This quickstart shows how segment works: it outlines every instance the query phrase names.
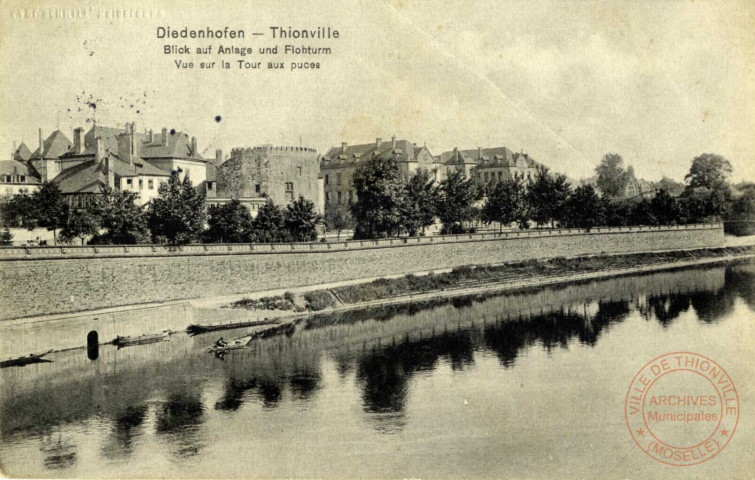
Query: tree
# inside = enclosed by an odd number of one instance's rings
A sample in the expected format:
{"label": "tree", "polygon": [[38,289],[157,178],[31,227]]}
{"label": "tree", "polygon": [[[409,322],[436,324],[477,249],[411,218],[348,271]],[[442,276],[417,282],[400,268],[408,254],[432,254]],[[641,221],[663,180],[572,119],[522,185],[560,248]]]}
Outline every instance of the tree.
{"label": "tree", "polygon": [[325,206],[325,216],[324,221],[327,229],[333,231],[337,231],[337,240],[340,240],[340,235],[343,230],[354,228],[354,220],[351,214],[350,209],[346,204],[330,203]]}
{"label": "tree", "polygon": [[465,177],[462,172],[456,171],[440,184],[438,198],[438,202],[436,209],[438,216],[443,226],[443,232],[448,233],[463,232],[463,222],[473,221],[477,214],[477,211],[474,204],[478,197],[478,190],[473,179]]}
{"label": "tree", "polygon": [[403,225],[409,236],[416,236],[420,230],[424,233],[425,228],[433,224],[435,220],[436,206],[438,195],[438,190],[435,185],[433,176],[427,169],[419,168],[409,180],[405,187],[404,201],[401,208],[403,220]]}
{"label": "tree", "polygon": [[368,159],[356,169],[353,175],[353,183],[357,196],[357,201],[351,205],[351,211],[356,224],[355,231],[355,238],[376,238],[395,235],[399,231],[402,225],[401,207],[404,201],[403,197],[405,193],[403,178],[396,160],[375,156]]}
{"label": "tree", "polygon": [[33,214],[36,218],[36,223],[40,226],[48,230],[53,232],[53,241],[56,242],[56,234],[57,230],[64,226],[67,220],[68,214],[68,206],[64,201],[62,193],[57,184],[50,182],[44,182],[38,190],[32,194],[33,208]]}
{"label": "tree", "polygon": [[721,187],[726,184],[727,178],[732,172],[732,167],[730,162],[721,155],[706,153],[693,159],[689,173],[684,177],[688,184],[688,188],[697,188],[702,187],[713,190]]}
{"label": "tree", "polygon": [[13,236],[11,233],[8,228],[4,228],[0,233],[0,246],[12,246],[13,244]]}
{"label": "tree", "polygon": [[26,193],[21,193],[12,196],[2,202],[2,213],[3,225],[6,227],[23,227],[32,230],[37,227],[37,217],[35,200],[32,196]]}
{"label": "tree", "polygon": [[677,199],[673,197],[664,189],[660,189],[655,196],[650,202],[651,210],[656,221],[661,225],[668,225],[682,223],[682,216]]}
{"label": "tree", "polygon": [[284,216],[283,212],[279,207],[275,205],[271,198],[259,209],[253,224],[254,241],[264,243],[272,243],[286,241],[286,232],[284,222]]}
{"label": "tree", "polygon": [[527,190],[527,201],[529,205],[530,216],[538,225],[542,225],[550,223],[553,226],[554,221],[562,217],[565,202],[570,192],[570,187],[565,175],[559,175],[554,176],[550,174],[548,168],[544,166],[540,166],[535,176],[529,183]]}
{"label": "tree", "polygon": [[657,225],[658,221],[655,216],[652,204],[649,200],[644,198],[635,204],[631,210],[630,219],[630,223],[633,225]]}
{"label": "tree", "polygon": [[740,196],[734,201],[730,210],[728,219],[736,221],[755,221],[755,184],[749,184],[740,189]]}
{"label": "tree", "polygon": [[597,174],[597,185],[601,192],[612,197],[617,197],[622,195],[628,182],[627,174],[623,168],[623,160],[621,156],[617,154],[609,153],[604,156],[595,170]]}
{"label": "tree", "polygon": [[253,219],[248,209],[238,199],[233,199],[229,202],[221,205],[213,205],[208,208],[208,222],[209,228],[204,234],[205,241],[213,243],[238,243],[251,242],[253,235]]}
{"label": "tree", "polygon": [[136,205],[135,201],[139,197],[136,192],[114,190],[109,187],[101,187],[101,194],[94,197],[92,212],[96,217],[103,232],[95,236],[90,242],[96,244],[132,244],[147,243],[149,239],[149,231],[147,225],[147,215],[143,208]]}
{"label": "tree", "polygon": [[519,225],[526,225],[528,218],[528,205],[526,199],[526,193],[524,185],[522,181],[518,179],[512,179],[496,183],[490,190],[486,200],[482,208],[482,218],[486,223],[499,222],[501,230],[504,224],[509,224],[516,221]]}
{"label": "tree", "polygon": [[67,241],[79,238],[82,246],[86,238],[96,235],[99,229],[98,219],[93,214],[86,210],[71,210],[67,223],[61,228],[61,238]]}
{"label": "tree", "polygon": [[605,220],[603,209],[603,204],[591,185],[584,185],[575,189],[569,197],[566,203],[565,210],[565,220],[568,226],[586,229],[588,232],[592,227],[604,224]]}
{"label": "tree", "polygon": [[157,197],[152,200],[149,205],[149,225],[154,239],[165,238],[169,244],[176,245],[200,241],[204,227],[206,215],[205,196],[197,193],[188,177],[181,181],[178,172],[173,171],[168,181],[160,185]]}
{"label": "tree", "polygon": [[289,241],[298,242],[302,242],[313,241],[317,239],[317,225],[322,222],[322,216],[316,213],[314,203],[299,196],[297,200],[288,204],[284,212],[283,220]]}

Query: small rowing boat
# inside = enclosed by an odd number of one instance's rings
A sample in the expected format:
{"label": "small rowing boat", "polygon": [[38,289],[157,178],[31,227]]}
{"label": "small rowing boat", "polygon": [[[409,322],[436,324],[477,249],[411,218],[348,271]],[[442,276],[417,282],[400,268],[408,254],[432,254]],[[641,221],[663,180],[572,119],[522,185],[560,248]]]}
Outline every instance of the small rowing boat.
{"label": "small rowing boat", "polygon": [[215,345],[208,347],[208,351],[217,355],[222,355],[229,352],[234,350],[238,350],[247,348],[250,341],[249,337],[246,337],[242,339],[237,339],[230,342],[226,344],[221,346]]}
{"label": "small rowing boat", "polygon": [[170,331],[164,331],[164,332],[153,334],[148,334],[130,337],[128,336],[116,336],[112,343],[119,348],[136,345],[149,344],[164,341],[168,341],[171,333]]}
{"label": "small rowing boat", "polygon": [[40,363],[51,363],[54,361],[42,358],[52,352],[54,350],[49,350],[39,354],[31,354],[27,356],[6,360],[0,362],[0,368],[14,367],[15,366],[21,367],[29,364]]}
{"label": "small rowing boat", "polygon": [[187,327],[187,331],[191,336],[211,332],[232,329],[247,327],[279,324],[279,320],[265,318],[264,320],[259,320],[243,322],[219,324],[200,325],[196,324],[192,324]]}

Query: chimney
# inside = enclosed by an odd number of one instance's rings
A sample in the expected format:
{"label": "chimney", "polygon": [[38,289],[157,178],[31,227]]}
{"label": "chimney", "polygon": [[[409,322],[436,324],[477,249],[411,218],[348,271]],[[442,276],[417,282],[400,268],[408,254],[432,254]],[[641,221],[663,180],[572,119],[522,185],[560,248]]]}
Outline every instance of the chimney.
{"label": "chimney", "polygon": [[109,154],[104,160],[107,177],[108,185],[111,189],[115,189],[115,177],[114,170],[111,164],[112,158]]}
{"label": "chimney", "polygon": [[197,155],[197,141],[195,136],[192,136],[191,141],[191,157],[196,157]]}
{"label": "chimney", "polygon": [[216,166],[220,166],[223,162],[223,153],[221,149],[216,149],[215,156],[215,162]]}
{"label": "chimney", "polygon": [[162,130],[162,139],[163,145],[168,145],[167,136],[168,133],[167,128],[163,127]]}
{"label": "chimney", "polygon": [[39,154],[40,158],[43,158],[44,150],[44,146],[43,139],[42,130],[43,129],[39,128]]}
{"label": "chimney", "polygon": [[74,141],[73,150],[74,154],[79,154],[83,153],[83,141],[82,143],[83,135],[83,128],[78,127],[74,129],[73,139]]}
{"label": "chimney", "polygon": [[396,146],[396,137],[394,136],[391,137],[392,148],[395,148]]}
{"label": "chimney", "polygon": [[478,160],[482,159],[482,151],[481,147],[478,147]]}
{"label": "chimney", "polygon": [[152,143],[153,141],[153,131],[154,130],[150,129],[147,134],[147,143]]}
{"label": "chimney", "polygon": [[102,140],[99,136],[95,136],[95,160],[99,162],[103,159],[105,155],[104,150],[104,144]]}
{"label": "chimney", "polygon": [[[120,160],[124,162],[128,162],[132,167],[133,163],[133,141],[132,143],[133,136],[129,133],[124,133],[117,136],[118,144],[118,148],[117,153]],[[129,130],[127,127],[127,131]]]}
{"label": "chimney", "polygon": [[376,137],[376,148],[379,148],[382,142],[382,139],[378,137],[377,139]]}
{"label": "chimney", "polygon": [[345,153],[347,149],[347,145],[348,146],[347,142],[342,142],[342,153]]}

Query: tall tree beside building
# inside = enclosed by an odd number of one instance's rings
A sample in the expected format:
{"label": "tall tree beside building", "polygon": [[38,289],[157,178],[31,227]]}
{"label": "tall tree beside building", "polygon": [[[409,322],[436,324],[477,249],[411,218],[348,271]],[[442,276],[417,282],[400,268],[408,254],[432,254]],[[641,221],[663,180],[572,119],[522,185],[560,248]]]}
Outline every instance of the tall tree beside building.
{"label": "tall tree beside building", "polygon": [[285,209],[284,214],[284,225],[287,232],[289,241],[298,242],[305,242],[317,240],[317,227],[322,221],[322,216],[315,211],[315,206],[313,202],[299,196],[297,200],[288,204]]}
{"label": "tall tree beside building", "polygon": [[354,229],[354,220],[351,214],[350,207],[346,204],[330,202],[325,208],[325,216],[324,220],[327,230],[337,232],[337,240],[340,240],[340,235],[343,230]]}
{"label": "tall tree beside building", "polygon": [[563,209],[570,192],[570,186],[565,175],[552,175],[547,167],[540,166],[535,176],[529,183],[527,190],[527,201],[529,205],[530,213],[530,217],[536,222],[538,226],[550,224],[553,226],[554,222],[563,216]]}
{"label": "tall tree beside building", "polygon": [[400,232],[402,224],[401,207],[404,201],[405,188],[401,173],[396,160],[374,156],[368,159],[357,167],[353,175],[353,183],[358,200],[351,206],[351,211],[355,221],[355,238],[377,238],[394,235]]}
{"label": "tall tree beside building", "polygon": [[48,230],[53,232],[53,239],[56,243],[57,231],[65,225],[68,215],[68,206],[65,202],[62,194],[57,184],[50,182],[44,182],[38,190],[32,194],[34,209],[34,213],[38,225]]}
{"label": "tall tree beside building", "polygon": [[650,202],[653,215],[658,224],[663,225],[670,225],[683,223],[682,214],[677,199],[673,197],[664,189],[660,189],[652,199]]}
{"label": "tall tree beside building", "polygon": [[273,200],[269,199],[259,210],[253,224],[254,229],[253,238],[255,242],[266,243],[271,243],[287,241],[287,234],[284,222],[284,213],[281,208],[274,204]]}
{"label": "tall tree beside building", "polygon": [[433,224],[435,219],[438,190],[435,185],[433,176],[427,169],[419,168],[406,184],[405,189],[404,201],[402,205],[402,213],[404,228],[410,236],[415,236],[422,232],[424,233],[425,228]]}
{"label": "tall tree beside building", "polygon": [[185,244],[200,241],[206,218],[205,196],[197,193],[188,177],[181,181],[178,172],[173,171],[168,181],[160,185],[157,197],[152,200],[149,205],[149,224],[153,237],[157,241],[164,239],[171,245]]}
{"label": "tall tree beside building", "polygon": [[572,192],[567,201],[565,207],[565,223],[570,227],[582,228],[588,231],[593,227],[605,224],[605,216],[602,208],[603,204],[594,189],[591,185],[581,185]]}
{"label": "tall tree beside building", "polygon": [[622,195],[628,182],[627,172],[623,169],[623,160],[621,156],[617,154],[609,153],[604,156],[595,170],[597,175],[597,185],[601,192],[612,197],[617,197]]}
{"label": "tall tree beside building", "polygon": [[528,206],[526,190],[523,182],[518,179],[511,179],[495,183],[489,191],[485,202],[482,208],[482,216],[484,221],[489,224],[493,222],[499,222],[501,230],[505,224],[506,225],[516,222],[521,226],[526,226],[528,219]]}
{"label": "tall tree beside building", "polygon": [[464,231],[464,223],[469,222],[475,219],[478,213],[476,208],[475,203],[478,198],[478,190],[472,178],[466,178],[462,172],[456,171],[450,175],[439,185],[438,202],[436,208],[438,217],[442,224],[444,233],[459,233]]}
{"label": "tall tree beside building", "polygon": [[731,163],[721,155],[705,153],[693,159],[689,172],[685,177],[687,184],[682,195],[682,199],[690,216],[690,221],[695,222],[705,221],[709,219],[719,219],[726,214],[731,200],[731,190],[727,180],[732,171]]}
{"label": "tall tree beside building", "polygon": [[208,230],[204,232],[204,240],[211,243],[238,243],[251,242],[253,235],[253,219],[248,209],[236,199],[233,199],[229,202],[222,205],[213,205],[208,208]]}
{"label": "tall tree beside building", "polygon": [[79,238],[81,245],[84,245],[85,240],[96,235],[99,229],[99,222],[97,217],[87,210],[77,210],[71,209],[66,224],[61,228],[60,237],[66,241],[71,241]]}
{"label": "tall tree beside building", "polygon": [[92,212],[98,220],[101,232],[92,239],[89,243],[104,244],[133,244],[148,243],[150,239],[147,214],[142,207],[136,205],[137,193],[129,191],[123,191],[112,189],[108,187],[102,187],[100,195],[94,197]]}
{"label": "tall tree beside building", "polygon": [[693,159],[689,172],[685,177],[688,183],[688,188],[701,188],[714,189],[726,184],[728,178],[732,171],[731,163],[721,155],[705,153]]}

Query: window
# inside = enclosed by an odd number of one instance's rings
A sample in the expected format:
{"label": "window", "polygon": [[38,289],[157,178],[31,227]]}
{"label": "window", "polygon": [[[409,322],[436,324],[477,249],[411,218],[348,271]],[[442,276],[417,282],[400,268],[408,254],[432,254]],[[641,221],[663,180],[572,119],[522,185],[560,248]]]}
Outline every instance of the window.
{"label": "window", "polygon": [[261,189],[261,188],[260,184],[256,184],[255,187],[255,193],[260,193]]}
{"label": "window", "polygon": [[138,182],[139,186],[139,189],[142,190],[143,188],[143,180],[141,179],[140,178]]}
{"label": "window", "polygon": [[324,178],[324,185],[328,185],[329,183],[329,175],[326,174]]}
{"label": "window", "polygon": [[352,203],[353,201],[353,191],[350,190],[348,193],[349,201],[349,203]]}
{"label": "window", "polygon": [[148,188],[149,190],[153,190],[154,188],[154,183],[152,179],[149,179],[148,182]]}
{"label": "window", "polygon": [[336,176],[336,184],[340,186],[342,183],[342,175],[341,173],[337,173]]}
{"label": "window", "polygon": [[338,191],[337,194],[337,203],[342,203],[342,192]]}
{"label": "window", "polygon": [[293,188],[293,182],[286,182],[285,184],[285,188],[286,192],[285,192],[287,200],[293,200],[294,196]]}
{"label": "window", "polygon": [[210,181],[208,181],[207,184],[207,189],[209,190],[213,190],[214,186],[214,182]]}
{"label": "window", "polygon": [[330,203],[330,193],[332,192],[325,192],[325,202],[326,204]]}
{"label": "window", "polygon": [[130,187],[131,185],[132,187],[132,179],[126,179],[126,185]]}
{"label": "window", "polygon": [[298,168],[297,166],[297,171],[299,176],[303,175],[302,174],[302,168],[300,165]]}
{"label": "window", "polygon": [[486,183],[489,179],[489,175],[488,172],[485,172],[484,175],[484,180]]}
{"label": "window", "polygon": [[25,175],[20,175],[19,178],[19,182],[21,183],[25,183]]}

